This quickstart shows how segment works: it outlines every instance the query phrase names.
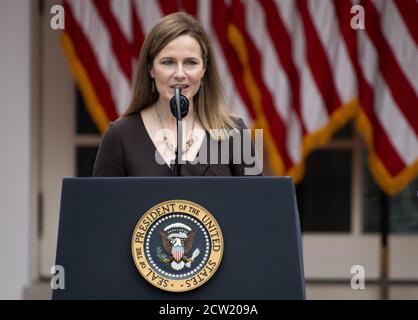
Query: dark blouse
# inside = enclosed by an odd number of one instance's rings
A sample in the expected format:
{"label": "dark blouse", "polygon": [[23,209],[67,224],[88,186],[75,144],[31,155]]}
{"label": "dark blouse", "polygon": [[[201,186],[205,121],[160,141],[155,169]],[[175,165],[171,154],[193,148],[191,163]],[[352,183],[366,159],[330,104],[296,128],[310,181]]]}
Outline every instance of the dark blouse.
{"label": "dark blouse", "polygon": [[[156,148],[147,132],[142,117],[138,112],[110,123],[102,139],[96,158],[94,166],[93,175],[97,177],[126,176],[173,176],[172,170],[166,163],[160,164],[155,160],[156,152]],[[241,147],[241,160],[242,158],[242,143],[232,143],[232,137],[230,137],[229,150],[229,163],[223,165],[219,160],[217,164],[201,163],[192,163],[188,162],[181,165],[181,176],[239,176],[244,175],[244,171],[245,165],[242,160],[240,164],[233,164],[234,148]],[[210,159],[210,143],[214,143],[218,145],[218,160],[221,159],[220,143],[212,139],[208,131],[196,158],[207,146],[207,159]],[[237,119],[237,124],[241,132],[245,126],[242,119]],[[255,149],[252,145],[252,153]],[[207,139],[211,139],[209,144]],[[249,165],[250,168],[255,165]]]}

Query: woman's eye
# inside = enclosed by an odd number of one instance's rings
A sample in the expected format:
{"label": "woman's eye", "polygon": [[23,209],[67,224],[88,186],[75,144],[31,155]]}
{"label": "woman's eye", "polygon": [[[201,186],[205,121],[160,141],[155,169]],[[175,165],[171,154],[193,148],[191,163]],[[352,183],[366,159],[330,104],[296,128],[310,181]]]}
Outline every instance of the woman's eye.
{"label": "woman's eye", "polygon": [[170,60],[166,60],[161,63],[164,65],[168,65],[172,64],[172,61]]}
{"label": "woman's eye", "polygon": [[195,65],[198,63],[196,61],[190,60],[186,62],[187,64],[191,65]]}

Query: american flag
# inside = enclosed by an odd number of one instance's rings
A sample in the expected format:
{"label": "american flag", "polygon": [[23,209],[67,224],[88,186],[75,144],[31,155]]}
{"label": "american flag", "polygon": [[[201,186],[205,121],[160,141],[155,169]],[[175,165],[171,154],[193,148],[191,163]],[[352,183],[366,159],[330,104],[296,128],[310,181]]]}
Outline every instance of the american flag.
{"label": "american flag", "polygon": [[[309,153],[330,140],[334,133],[351,120],[367,142],[369,167],[378,184],[389,194],[396,194],[418,175],[418,2],[412,0],[192,0],[65,0],[64,4],[65,12],[65,30],[62,37],[63,46],[73,74],[91,115],[101,131],[124,111],[130,101],[135,67],[144,38],[156,22],[165,15],[182,10],[193,15],[202,23],[211,39],[231,109],[250,126],[264,129],[264,141],[269,157],[271,167],[277,175],[291,175],[297,183],[303,178],[305,160]],[[364,28],[355,28],[356,22],[364,23]]]}

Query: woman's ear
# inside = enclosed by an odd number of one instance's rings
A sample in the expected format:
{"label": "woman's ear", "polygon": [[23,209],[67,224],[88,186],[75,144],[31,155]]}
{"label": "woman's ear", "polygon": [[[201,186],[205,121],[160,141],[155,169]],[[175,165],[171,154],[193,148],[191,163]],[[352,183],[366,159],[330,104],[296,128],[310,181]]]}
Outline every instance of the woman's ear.
{"label": "woman's ear", "polygon": [[201,74],[201,81],[202,83],[205,77],[205,74],[206,70],[204,67]]}
{"label": "woman's ear", "polygon": [[154,80],[155,76],[153,66],[151,66],[153,65],[149,66],[149,73],[152,79],[153,78]]}

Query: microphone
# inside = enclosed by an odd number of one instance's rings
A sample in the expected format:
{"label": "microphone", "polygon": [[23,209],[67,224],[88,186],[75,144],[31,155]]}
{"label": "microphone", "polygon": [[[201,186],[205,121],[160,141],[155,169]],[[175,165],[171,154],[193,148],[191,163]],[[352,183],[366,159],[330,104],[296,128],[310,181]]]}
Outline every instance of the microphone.
{"label": "microphone", "polygon": [[[189,109],[189,102],[187,98],[183,95],[181,94],[181,90],[178,86],[175,89],[175,95],[171,98],[170,103],[170,108],[173,115],[179,120],[180,120],[187,116]],[[180,116],[179,118],[177,109],[178,110],[177,106],[179,106],[180,112]]]}

